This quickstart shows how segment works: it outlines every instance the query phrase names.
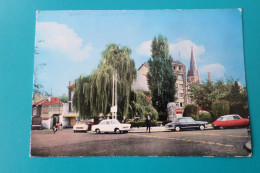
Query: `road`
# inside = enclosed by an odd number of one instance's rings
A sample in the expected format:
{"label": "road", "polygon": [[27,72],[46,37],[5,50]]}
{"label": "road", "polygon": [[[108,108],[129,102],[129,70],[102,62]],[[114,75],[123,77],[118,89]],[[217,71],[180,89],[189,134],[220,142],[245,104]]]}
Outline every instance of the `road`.
{"label": "road", "polygon": [[223,157],[236,156],[248,156],[251,154],[243,147],[246,142],[250,140],[247,133],[247,129],[242,128],[238,129],[208,130],[201,131],[199,130],[189,130],[177,132],[163,131],[159,131],[150,133],[142,132],[131,132],[124,134],[96,134],[92,132],[84,133],[73,133],[73,129],[61,129],[55,134],[53,134],[52,130],[32,130],[31,137],[31,156],[42,156],[46,157],[51,156],[125,156],[219,156]]}

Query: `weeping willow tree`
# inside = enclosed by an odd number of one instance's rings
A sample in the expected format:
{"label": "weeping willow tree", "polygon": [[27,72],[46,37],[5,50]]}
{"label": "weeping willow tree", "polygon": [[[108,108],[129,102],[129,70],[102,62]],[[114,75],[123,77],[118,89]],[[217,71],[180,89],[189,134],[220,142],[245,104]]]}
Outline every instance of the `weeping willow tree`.
{"label": "weeping willow tree", "polygon": [[97,70],[93,71],[91,75],[84,77],[80,77],[75,81],[76,85],[74,89],[73,105],[75,109],[79,113],[81,118],[87,118],[96,116],[100,113],[109,113],[112,102],[112,76],[114,71],[117,70],[117,84],[118,106],[118,115],[127,115],[128,113],[130,99],[131,85],[133,81],[136,77],[136,72],[134,60],[130,58],[131,50],[124,46],[122,47],[118,45],[114,44],[109,44],[106,48],[102,53],[102,58]]}

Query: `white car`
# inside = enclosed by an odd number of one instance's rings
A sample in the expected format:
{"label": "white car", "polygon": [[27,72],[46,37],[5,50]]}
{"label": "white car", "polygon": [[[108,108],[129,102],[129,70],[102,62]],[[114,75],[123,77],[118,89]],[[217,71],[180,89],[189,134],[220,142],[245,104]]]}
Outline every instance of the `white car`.
{"label": "white car", "polygon": [[131,124],[121,124],[118,120],[114,119],[110,119],[106,120],[102,120],[98,125],[93,125],[92,127],[92,131],[98,133],[96,134],[103,132],[113,132],[119,134],[119,133],[128,132],[130,130]]}
{"label": "white car", "polygon": [[88,122],[86,121],[77,121],[75,125],[74,124],[73,129],[74,133],[79,131],[83,131],[87,133],[88,127]]}

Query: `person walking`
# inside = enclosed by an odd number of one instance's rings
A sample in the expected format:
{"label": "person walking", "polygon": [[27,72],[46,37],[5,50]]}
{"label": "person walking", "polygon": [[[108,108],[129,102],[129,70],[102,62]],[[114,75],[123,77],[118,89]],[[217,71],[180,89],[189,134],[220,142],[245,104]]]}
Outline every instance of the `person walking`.
{"label": "person walking", "polygon": [[151,123],[151,119],[149,115],[148,115],[146,119],[146,132],[147,132],[149,128],[149,132],[150,134]]}
{"label": "person walking", "polygon": [[53,127],[53,133],[55,134],[58,128],[57,122]]}

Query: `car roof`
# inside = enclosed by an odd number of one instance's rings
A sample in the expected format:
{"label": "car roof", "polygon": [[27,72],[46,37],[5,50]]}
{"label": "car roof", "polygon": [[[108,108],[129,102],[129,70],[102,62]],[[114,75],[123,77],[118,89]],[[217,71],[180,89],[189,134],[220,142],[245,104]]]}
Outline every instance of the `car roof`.
{"label": "car roof", "polygon": [[231,114],[229,115],[224,115],[220,117],[224,117],[223,118],[225,117],[234,116],[240,116],[237,114]]}

